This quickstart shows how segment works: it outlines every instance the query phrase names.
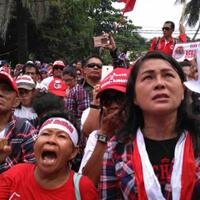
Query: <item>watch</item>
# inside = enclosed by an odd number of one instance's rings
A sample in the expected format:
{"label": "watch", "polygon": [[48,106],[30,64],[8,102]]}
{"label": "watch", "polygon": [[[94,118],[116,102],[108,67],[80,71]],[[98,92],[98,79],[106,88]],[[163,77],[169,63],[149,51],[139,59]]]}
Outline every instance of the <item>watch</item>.
{"label": "watch", "polygon": [[104,143],[107,143],[108,139],[108,136],[100,134],[97,134],[97,141]]}
{"label": "watch", "polygon": [[90,108],[96,109],[100,109],[100,105],[90,104]]}

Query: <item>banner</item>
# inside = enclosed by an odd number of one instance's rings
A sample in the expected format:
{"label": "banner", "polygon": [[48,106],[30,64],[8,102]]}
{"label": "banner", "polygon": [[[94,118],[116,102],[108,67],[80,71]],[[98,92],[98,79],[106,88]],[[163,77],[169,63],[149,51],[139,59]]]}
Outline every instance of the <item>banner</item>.
{"label": "banner", "polygon": [[172,57],[173,57],[179,62],[180,62],[186,59],[188,60],[192,60],[196,55],[197,48],[200,47],[200,42],[192,42],[188,43],[180,43],[176,44],[173,50],[173,52]]}

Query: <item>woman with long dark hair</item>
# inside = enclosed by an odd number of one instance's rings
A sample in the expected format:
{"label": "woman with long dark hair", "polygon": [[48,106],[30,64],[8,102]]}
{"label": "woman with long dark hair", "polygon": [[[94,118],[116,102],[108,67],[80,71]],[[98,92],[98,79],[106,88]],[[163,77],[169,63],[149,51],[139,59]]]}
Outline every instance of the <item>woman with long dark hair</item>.
{"label": "woman with long dark hair", "polygon": [[155,51],[147,54],[136,62],[130,74],[127,86],[127,101],[122,111],[123,117],[125,120],[123,128],[117,131],[117,135],[112,138],[104,155],[103,166],[100,183],[100,193],[101,199],[106,199],[163,200],[181,200],[200,199],[199,168],[199,149],[200,145],[199,140],[199,120],[188,112],[187,107],[188,96],[183,84],[185,80],[184,74],[178,62],[171,57],[159,52]]}

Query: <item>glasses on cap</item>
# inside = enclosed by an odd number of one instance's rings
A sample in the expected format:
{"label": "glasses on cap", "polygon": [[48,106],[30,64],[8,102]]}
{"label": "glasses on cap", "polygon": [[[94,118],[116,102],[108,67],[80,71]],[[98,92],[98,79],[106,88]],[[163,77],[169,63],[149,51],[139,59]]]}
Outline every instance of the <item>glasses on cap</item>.
{"label": "glasses on cap", "polygon": [[167,27],[163,27],[162,29],[164,32],[164,30],[168,31],[172,28]]}
{"label": "glasses on cap", "polygon": [[90,68],[94,68],[95,66],[99,68],[100,70],[102,68],[102,64],[92,63],[86,65],[88,66],[86,67]]}

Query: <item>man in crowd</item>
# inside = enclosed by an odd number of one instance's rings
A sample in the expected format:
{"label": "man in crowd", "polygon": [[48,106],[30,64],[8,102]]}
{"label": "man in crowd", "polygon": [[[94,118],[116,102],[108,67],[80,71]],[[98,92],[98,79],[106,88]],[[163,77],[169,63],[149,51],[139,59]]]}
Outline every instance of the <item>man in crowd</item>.
{"label": "man in crowd", "polygon": [[79,127],[80,127],[80,120],[82,113],[90,104],[90,100],[89,96],[82,86],[77,83],[76,76],[76,70],[74,67],[70,66],[66,68],[65,68],[63,72],[63,79],[65,82],[69,87],[69,91],[65,101],[66,101],[66,109],[73,117],[72,122]]}
{"label": "man in crowd", "polygon": [[39,70],[37,66],[31,61],[27,61],[23,67],[22,72],[24,75],[28,75],[32,77],[31,78],[35,81],[33,82],[37,83],[37,77],[39,73]]}
{"label": "man in crowd", "polygon": [[162,37],[155,37],[152,41],[149,51],[153,51],[156,50],[161,51],[169,55],[172,55],[174,47],[177,42],[186,42],[186,39],[185,28],[182,23],[180,23],[179,28],[179,33],[180,31],[179,38],[177,39],[173,37],[172,36],[172,35],[175,29],[175,25],[174,22],[170,21],[166,21],[162,27],[163,35]]}
{"label": "man in crowd", "polygon": [[99,83],[101,76],[101,71],[103,64],[103,59],[102,61],[101,57],[95,55],[91,55],[93,56],[88,57],[85,62],[83,70],[84,70],[84,75],[85,80],[82,86],[83,86],[86,91],[89,95],[91,100],[93,99],[92,94],[93,90],[95,85]]}
{"label": "man in crowd", "polygon": [[40,86],[42,90],[43,88],[47,90],[49,89],[49,85],[54,78],[56,78],[61,79],[62,77],[62,73],[65,66],[64,62],[60,60],[56,60],[53,64],[53,68],[52,70],[53,76],[50,76],[46,78],[42,81]]}
{"label": "man in crowd", "polygon": [[0,173],[10,168],[14,165],[20,162],[35,162],[33,151],[33,145],[36,135],[36,131],[30,123],[26,120],[17,118],[13,114],[13,109],[19,105],[18,92],[16,83],[13,79],[8,73],[4,72],[0,72]]}

